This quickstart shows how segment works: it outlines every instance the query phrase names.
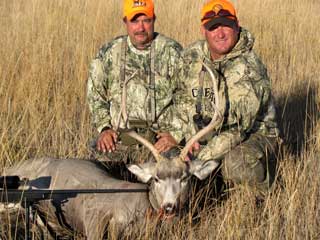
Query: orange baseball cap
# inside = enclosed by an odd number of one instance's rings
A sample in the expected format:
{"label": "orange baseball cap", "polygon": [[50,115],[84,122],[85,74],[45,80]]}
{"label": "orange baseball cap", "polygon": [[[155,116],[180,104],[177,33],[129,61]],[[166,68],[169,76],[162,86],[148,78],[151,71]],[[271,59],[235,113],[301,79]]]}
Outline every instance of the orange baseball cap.
{"label": "orange baseball cap", "polygon": [[154,5],[152,0],[124,0],[123,15],[124,19],[125,17],[130,21],[138,14],[143,14],[149,17],[154,17]]}
{"label": "orange baseball cap", "polygon": [[211,28],[215,25],[220,24],[232,27],[237,26],[238,26],[238,22],[235,9],[233,5],[230,1],[226,0],[209,0],[203,7],[201,13],[201,22],[203,26],[207,29]]}

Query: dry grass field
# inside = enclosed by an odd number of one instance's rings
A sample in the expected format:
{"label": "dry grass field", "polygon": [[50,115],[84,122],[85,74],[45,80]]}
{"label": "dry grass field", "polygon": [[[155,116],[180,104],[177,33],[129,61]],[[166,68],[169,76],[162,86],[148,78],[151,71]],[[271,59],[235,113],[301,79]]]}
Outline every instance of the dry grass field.
{"label": "dry grass field", "polygon": [[[279,161],[278,178],[271,193],[260,203],[256,202],[255,193],[246,188],[236,191],[225,200],[201,212],[196,223],[191,224],[190,214],[172,227],[161,227],[160,233],[152,228],[139,230],[133,235],[140,239],[320,239],[320,139],[320,117],[319,113],[320,101],[319,87],[320,77],[320,0],[234,0],[239,14],[240,23],[252,32],[256,38],[255,48],[269,69],[278,112],[278,120],[284,140],[283,150]],[[0,170],[17,162],[39,156],[66,157],[88,157],[87,141],[95,134],[91,124],[85,94],[89,62],[103,43],[124,32],[121,19],[121,0],[0,0],[0,9]],[[155,0],[157,17],[156,30],[179,41],[185,46],[200,38],[199,22],[200,8],[203,1],[181,0],[172,1],[164,0]],[[0,231],[5,229],[7,223],[0,220]],[[3,239],[15,239],[14,235],[7,234]]]}

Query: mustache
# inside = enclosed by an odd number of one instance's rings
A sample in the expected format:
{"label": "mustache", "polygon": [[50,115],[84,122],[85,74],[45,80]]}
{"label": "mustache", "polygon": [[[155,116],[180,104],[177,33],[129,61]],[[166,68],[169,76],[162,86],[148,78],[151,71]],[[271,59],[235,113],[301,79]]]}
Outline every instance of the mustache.
{"label": "mustache", "polygon": [[133,34],[136,35],[140,35],[147,36],[147,33],[145,32],[137,32]]}

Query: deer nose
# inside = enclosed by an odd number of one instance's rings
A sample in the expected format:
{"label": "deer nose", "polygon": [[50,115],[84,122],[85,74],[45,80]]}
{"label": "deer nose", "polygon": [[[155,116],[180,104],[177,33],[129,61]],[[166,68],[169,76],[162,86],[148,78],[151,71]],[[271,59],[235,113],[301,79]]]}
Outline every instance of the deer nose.
{"label": "deer nose", "polygon": [[175,209],[175,206],[171,203],[167,203],[166,205],[165,203],[164,210],[164,211],[166,215],[170,215],[170,214],[174,213]]}

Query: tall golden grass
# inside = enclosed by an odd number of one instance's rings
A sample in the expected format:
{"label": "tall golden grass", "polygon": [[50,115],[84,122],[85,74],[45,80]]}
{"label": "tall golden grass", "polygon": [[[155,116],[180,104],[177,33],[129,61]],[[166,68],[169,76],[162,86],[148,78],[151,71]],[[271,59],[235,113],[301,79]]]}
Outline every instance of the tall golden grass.
{"label": "tall golden grass", "polygon": [[[279,164],[278,179],[274,186],[274,190],[266,197],[264,202],[257,204],[253,192],[246,188],[235,192],[226,200],[211,209],[206,209],[199,216],[198,224],[191,225],[188,215],[173,227],[159,235],[148,229],[136,234],[139,238],[181,239],[320,239],[320,187],[319,141],[320,129],[319,113],[320,49],[319,11],[320,1],[316,0],[258,0],[239,0],[234,2],[238,10],[240,22],[256,36],[255,50],[259,53],[269,70],[278,113],[278,121],[285,141],[284,148]],[[1,0],[0,5],[0,145],[0,170],[19,161],[38,156],[73,157],[88,157],[87,142],[95,133],[90,124],[90,118],[86,101],[86,82],[88,71],[88,64],[102,44],[116,36],[125,33],[121,19],[121,0]],[[199,27],[200,9],[203,1],[179,0],[173,1],[155,0],[157,17],[156,30],[179,41],[185,46],[201,37]],[[0,223],[2,229],[5,223]]]}

